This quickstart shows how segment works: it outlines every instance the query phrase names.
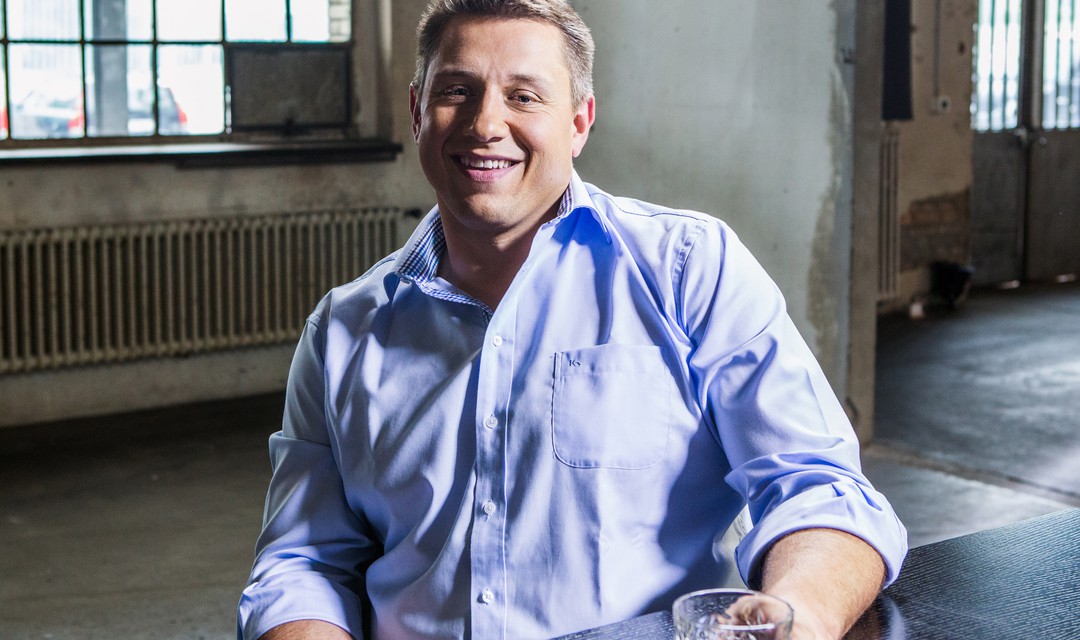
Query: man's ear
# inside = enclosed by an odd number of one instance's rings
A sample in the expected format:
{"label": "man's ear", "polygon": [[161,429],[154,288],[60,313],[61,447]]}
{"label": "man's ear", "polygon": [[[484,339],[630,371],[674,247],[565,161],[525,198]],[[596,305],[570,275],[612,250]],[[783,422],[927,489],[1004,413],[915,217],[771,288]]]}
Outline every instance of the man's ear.
{"label": "man's ear", "polygon": [[412,119],[412,130],[414,137],[414,141],[418,141],[420,133],[421,111],[421,100],[415,85],[410,84],[409,92],[410,108]]}
{"label": "man's ear", "polygon": [[583,149],[588,138],[589,133],[595,120],[595,97],[591,94],[583,101],[576,111],[572,122],[573,126],[572,143],[572,147],[573,157],[578,157]]}

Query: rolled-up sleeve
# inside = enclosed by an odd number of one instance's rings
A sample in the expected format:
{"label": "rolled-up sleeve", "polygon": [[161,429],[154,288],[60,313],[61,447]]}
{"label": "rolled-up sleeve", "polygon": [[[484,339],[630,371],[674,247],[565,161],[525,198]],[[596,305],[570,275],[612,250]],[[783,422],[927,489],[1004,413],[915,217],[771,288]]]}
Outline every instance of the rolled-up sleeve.
{"label": "rolled-up sleeve", "polygon": [[282,431],[270,437],[270,452],[273,474],[266,500],[263,523],[249,584],[242,594],[238,608],[238,638],[254,640],[275,626],[295,620],[314,619],[330,622],[361,638],[362,622],[361,595],[363,570],[379,550],[366,533],[363,521],[348,505],[335,456],[329,442],[324,389],[323,345],[316,315],[307,323],[290,369]]}
{"label": "rolled-up sleeve", "polygon": [[736,548],[736,558],[743,580],[750,580],[770,546],[781,537],[798,529],[833,528],[860,537],[879,552],[887,568],[886,585],[896,579],[907,550],[907,533],[885,497],[873,488],[862,472],[857,437],[817,361],[789,317],[781,292],[728,227],[707,224],[688,254],[679,285],[683,302],[681,312],[694,349],[690,363],[698,400],[714,428],[732,468],[725,481],[746,499],[754,526]]}

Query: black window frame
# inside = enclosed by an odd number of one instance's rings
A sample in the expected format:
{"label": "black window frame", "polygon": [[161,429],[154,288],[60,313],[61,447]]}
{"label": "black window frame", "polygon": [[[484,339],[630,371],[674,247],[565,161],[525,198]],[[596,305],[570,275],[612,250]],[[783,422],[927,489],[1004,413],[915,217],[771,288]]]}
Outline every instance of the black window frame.
{"label": "black window frame", "polygon": [[[219,40],[162,40],[158,39],[157,2],[151,0],[151,39],[86,38],[87,9],[85,0],[78,0],[79,39],[11,38],[8,22],[8,2],[0,3],[0,45],[3,58],[3,99],[0,106],[10,119],[11,111],[10,44],[60,44],[78,47],[81,64],[80,73],[84,94],[87,88],[87,47],[106,45],[142,45],[151,47],[154,132],[148,135],[92,136],[85,129],[79,137],[30,139],[11,137],[10,121],[5,137],[0,138],[0,165],[14,163],[104,161],[166,161],[185,167],[287,163],[384,161],[393,159],[401,150],[401,145],[384,139],[361,136],[357,128],[358,102],[355,96],[350,62],[356,45],[355,28],[355,5],[350,5],[348,38],[324,41],[294,40],[291,0],[284,0],[285,22],[285,40],[229,40],[226,0],[221,1],[221,31]],[[305,123],[314,126],[251,127],[231,128],[229,98],[230,50],[276,50],[285,55],[292,51],[309,51],[320,48],[342,52],[347,68],[343,90],[345,117],[342,121]],[[203,134],[161,134],[158,53],[160,46],[209,46],[220,46],[223,79],[224,121],[222,132]],[[85,99],[82,106],[84,122],[88,112]]]}

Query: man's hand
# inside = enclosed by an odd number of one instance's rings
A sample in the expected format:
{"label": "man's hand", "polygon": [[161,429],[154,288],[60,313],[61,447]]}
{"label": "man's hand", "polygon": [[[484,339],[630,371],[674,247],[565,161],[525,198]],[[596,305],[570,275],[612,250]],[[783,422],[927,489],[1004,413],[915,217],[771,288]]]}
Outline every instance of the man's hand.
{"label": "man's hand", "polygon": [[792,640],[833,640],[841,638],[873,601],[881,588],[885,573],[883,560],[875,549],[859,538],[848,533],[830,529],[808,529],[792,533],[775,542],[764,559],[761,590],[781,598],[792,605],[795,613]]}
{"label": "man's hand", "polygon": [[351,635],[336,625],[318,620],[301,620],[283,624],[275,627],[262,636],[259,640],[354,640]]}

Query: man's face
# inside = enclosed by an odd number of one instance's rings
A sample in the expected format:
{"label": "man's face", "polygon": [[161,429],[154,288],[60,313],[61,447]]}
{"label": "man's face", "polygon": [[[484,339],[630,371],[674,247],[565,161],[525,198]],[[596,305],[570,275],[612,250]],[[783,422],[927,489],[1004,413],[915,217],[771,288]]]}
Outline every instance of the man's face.
{"label": "man's face", "polygon": [[414,132],[424,173],[434,188],[446,228],[494,237],[534,228],[553,213],[571,177],[573,159],[583,149],[593,118],[593,100],[591,96],[580,105],[572,104],[570,75],[565,62],[563,34],[553,25],[533,20],[456,17],[445,27],[438,50],[429,64],[424,88],[410,93]]}

